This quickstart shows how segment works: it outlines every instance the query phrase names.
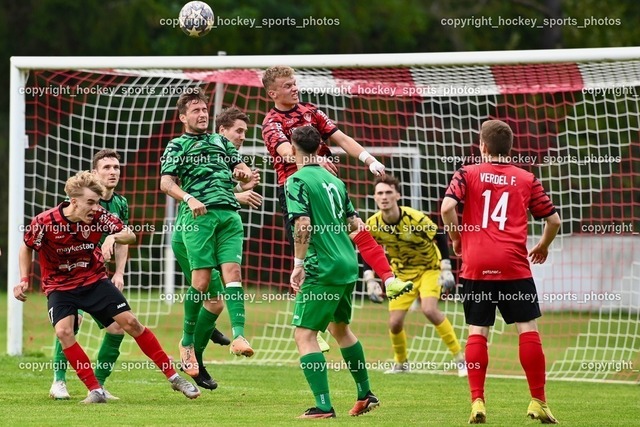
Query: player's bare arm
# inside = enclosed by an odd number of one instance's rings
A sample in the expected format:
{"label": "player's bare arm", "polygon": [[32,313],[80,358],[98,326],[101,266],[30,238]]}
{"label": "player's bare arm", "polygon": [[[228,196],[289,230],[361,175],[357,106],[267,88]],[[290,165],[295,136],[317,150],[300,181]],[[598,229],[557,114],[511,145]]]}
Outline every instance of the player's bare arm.
{"label": "player's bare arm", "polygon": [[206,206],[194,197],[182,190],[178,184],[178,179],[176,176],[168,175],[162,175],[161,178],[160,185],[161,191],[178,201],[185,201],[191,210],[194,218],[198,216],[203,215],[207,212]]}
{"label": "player's bare arm", "polygon": [[383,175],[385,172],[385,168],[383,164],[378,161],[375,157],[371,155],[356,141],[351,137],[345,134],[342,131],[338,130],[333,133],[329,139],[343,149],[346,153],[352,157],[360,159],[375,175]]}
{"label": "player's bare arm", "polygon": [[112,281],[117,288],[122,291],[124,287],[124,275],[126,263],[128,256],[128,251],[129,245],[125,244],[117,244],[115,248],[115,271],[112,277]]}
{"label": "player's bare arm", "polygon": [[14,287],[13,292],[15,298],[22,302],[26,301],[27,297],[25,293],[28,287],[28,279],[29,273],[31,269],[33,250],[23,243],[19,250],[19,265],[20,275],[21,279],[19,284]]}
{"label": "player's bare arm", "polygon": [[259,193],[249,190],[234,194],[237,200],[241,205],[248,206],[252,208],[258,208],[262,205],[263,197]]}
{"label": "player's bare arm", "polygon": [[294,243],[295,249],[294,268],[291,275],[290,283],[294,291],[298,292],[305,279],[304,264],[304,258],[305,258],[309,247],[311,222],[309,216],[302,216],[297,218],[296,218],[294,226]]}
{"label": "player's bare arm", "polygon": [[292,146],[291,143],[287,142],[281,142],[276,149],[278,155],[282,158],[284,162],[290,163],[294,163],[296,162],[295,157],[293,154]]}
{"label": "player's bare arm", "polygon": [[351,215],[353,216],[347,217],[347,219],[348,227],[350,235],[350,237],[352,237],[360,231],[366,228],[365,224],[360,217],[356,215]]}
{"label": "player's bare arm", "polygon": [[249,181],[245,183],[246,182],[240,182],[234,190],[235,193],[240,193],[244,191],[251,190],[259,185],[261,181],[259,170],[253,169],[251,172],[251,176]]}
{"label": "player's bare arm", "polygon": [[453,249],[456,255],[460,256],[462,247],[461,242],[461,236],[459,232],[457,212],[456,209],[458,202],[454,199],[450,197],[445,197],[441,206],[441,216],[446,230],[447,230],[452,243]]}
{"label": "player's bare arm", "polygon": [[233,177],[238,180],[244,183],[249,183],[252,179],[253,173],[249,167],[245,163],[241,163],[236,165],[233,171]]}
{"label": "player's bare arm", "polygon": [[545,219],[545,226],[540,240],[530,251],[528,255],[533,264],[541,264],[546,261],[548,254],[548,248],[556,236],[561,226],[561,222],[557,212]]}

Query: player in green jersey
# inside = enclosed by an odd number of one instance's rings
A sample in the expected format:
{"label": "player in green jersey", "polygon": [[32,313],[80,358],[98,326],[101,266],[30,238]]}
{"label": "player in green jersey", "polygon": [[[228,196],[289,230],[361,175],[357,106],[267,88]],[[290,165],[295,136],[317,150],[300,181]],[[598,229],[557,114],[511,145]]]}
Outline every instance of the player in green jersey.
{"label": "player in green jersey", "polygon": [[[109,149],[103,149],[94,155],[92,163],[92,172],[97,175],[106,190],[99,204],[104,208],[121,219],[125,225],[129,222],[129,211],[127,199],[114,191],[120,181],[120,156],[116,151]],[[105,328],[106,332],[99,350],[95,372],[96,377],[102,387],[111,372],[120,353],[120,346],[124,337],[124,330],[114,321],[112,324]],[[66,372],[68,363],[58,339],[56,338],[54,344],[54,380],[49,393],[53,399],[65,400],[70,398],[66,385]],[[124,274],[128,252],[128,245],[114,244],[111,240],[105,244],[106,234],[100,242],[105,260],[109,261],[113,255],[115,259],[115,271],[112,277],[112,283],[122,292],[124,285]],[[115,400],[119,399],[104,389],[106,399]],[[79,312],[78,325],[82,322],[82,316]]]}
{"label": "player in green jersey", "polygon": [[[179,214],[183,240],[189,261],[189,269],[192,274],[184,305],[185,314],[182,339],[179,345],[182,367],[187,374],[195,378],[199,375],[199,366],[195,354],[195,331],[204,301],[213,298],[221,299],[224,295],[232,322],[233,341],[231,345],[231,352],[237,355],[252,356],[254,352],[244,335],[245,310],[240,268],[244,231],[238,211],[240,206],[234,195],[235,179],[245,182],[251,181],[252,171],[242,162],[238,151],[228,139],[218,134],[206,133],[209,125],[208,101],[202,90],[197,88],[180,95],[177,104],[179,119],[184,124],[185,133],[169,142],[161,159],[161,190],[182,203],[178,210],[184,209],[186,214]],[[210,289],[212,272],[218,266],[221,270],[225,288]]]}
{"label": "player in green jersey", "polygon": [[[224,307],[223,299],[215,298],[204,300],[203,306],[200,310],[194,334],[194,348],[195,356],[199,366],[199,375],[193,378],[197,384],[206,389],[213,390],[217,388],[218,384],[210,375],[203,363],[203,353],[209,340],[219,345],[230,345],[230,340],[214,326]],[[249,117],[237,108],[228,108],[216,116],[215,125],[217,132],[231,141],[238,151],[244,141],[249,121]],[[191,271],[186,247],[183,240],[184,227],[181,223],[182,216],[191,214],[184,207],[179,212],[173,232],[171,243],[174,254],[189,284],[191,283]],[[260,207],[262,203],[262,195],[252,190],[260,181],[260,176],[257,170],[253,170],[250,183],[239,183],[234,189],[235,196],[240,204],[254,208]],[[210,289],[222,289],[221,277],[217,269],[212,270]]]}
{"label": "player in green jersey", "polygon": [[315,398],[316,406],[308,409],[298,418],[332,418],[336,416],[330,399],[326,359],[321,351],[316,338],[318,332],[328,329],[339,345],[345,363],[355,380],[357,391],[357,402],[348,413],[353,416],[361,415],[379,406],[379,399],[371,392],[363,347],[349,327],[351,316],[351,300],[358,274],[358,263],[354,247],[349,237],[350,233],[357,232],[366,227],[355,211],[347,193],[345,184],[321,166],[317,160],[317,151],[321,141],[321,134],[312,125],[295,128],[292,134],[293,150],[299,170],[287,179],[285,185],[286,204],[294,226],[294,238],[295,256],[290,282],[293,289],[297,293],[292,324],[296,327],[294,335],[300,356],[300,365]]}

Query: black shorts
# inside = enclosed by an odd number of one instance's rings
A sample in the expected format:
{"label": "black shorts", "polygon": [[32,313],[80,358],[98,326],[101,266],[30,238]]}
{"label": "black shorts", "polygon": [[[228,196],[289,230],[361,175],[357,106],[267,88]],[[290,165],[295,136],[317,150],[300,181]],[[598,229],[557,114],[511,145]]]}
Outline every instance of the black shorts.
{"label": "black shorts", "polygon": [[294,246],[292,224],[287,208],[286,199],[286,195],[283,186],[278,186],[277,191],[277,195],[279,202],[281,211],[283,216],[283,220],[285,231],[285,236],[289,244],[291,252],[293,250]]}
{"label": "black shorts", "polygon": [[70,315],[75,315],[74,329],[78,329],[78,309],[83,310],[93,316],[95,320],[106,327],[113,323],[113,317],[123,312],[131,310],[130,306],[124,296],[109,279],[104,279],[87,286],[83,286],[67,291],[54,291],[49,294],[47,298],[48,304],[48,312],[50,321],[53,326],[62,319]]}
{"label": "black shorts", "polygon": [[528,322],[541,316],[536,288],[533,278],[497,281],[483,280],[472,280],[460,278],[460,282],[463,286],[462,295],[466,324],[480,326],[493,326],[495,322],[495,312],[496,306],[507,324]]}

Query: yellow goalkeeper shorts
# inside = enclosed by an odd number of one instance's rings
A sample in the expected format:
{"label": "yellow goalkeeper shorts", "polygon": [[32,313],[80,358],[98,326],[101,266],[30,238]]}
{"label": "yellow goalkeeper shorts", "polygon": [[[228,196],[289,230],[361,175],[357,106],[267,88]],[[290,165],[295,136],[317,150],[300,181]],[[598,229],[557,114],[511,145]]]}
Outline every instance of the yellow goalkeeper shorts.
{"label": "yellow goalkeeper shorts", "polygon": [[[407,311],[419,295],[421,299],[424,298],[431,297],[440,298],[441,290],[441,286],[437,283],[440,275],[440,270],[427,270],[413,280],[413,289],[409,292],[400,296],[393,300],[389,301],[389,311],[396,310],[400,310]],[[406,278],[399,276],[403,280],[407,280]]]}

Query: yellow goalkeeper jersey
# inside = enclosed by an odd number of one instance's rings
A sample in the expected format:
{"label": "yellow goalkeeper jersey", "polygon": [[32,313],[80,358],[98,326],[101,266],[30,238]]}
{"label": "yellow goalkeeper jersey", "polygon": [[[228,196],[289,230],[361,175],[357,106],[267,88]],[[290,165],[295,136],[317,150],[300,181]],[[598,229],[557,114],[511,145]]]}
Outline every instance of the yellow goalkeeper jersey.
{"label": "yellow goalkeeper jersey", "polygon": [[437,226],[426,214],[412,208],[400,206],[400,218],[397,224],[388,224],[383,221],[381,212],[377,212],[367,220],[367,225],[372,235],[377,242],[384,246],[390,259],[390,263],[395,275],[404,280],[409,280],[420,275],[426,270],[440,270],[441,255],[434,239],[437,231]]}

